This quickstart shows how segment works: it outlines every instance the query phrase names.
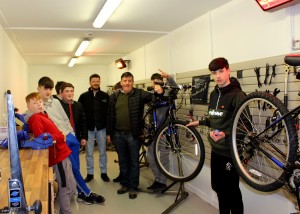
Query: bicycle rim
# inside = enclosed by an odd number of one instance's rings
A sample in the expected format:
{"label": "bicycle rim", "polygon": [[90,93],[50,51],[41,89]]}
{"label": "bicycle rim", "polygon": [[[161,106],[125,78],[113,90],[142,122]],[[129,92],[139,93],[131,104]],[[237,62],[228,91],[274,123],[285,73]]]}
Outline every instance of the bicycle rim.
{"label": "bicycle rim", "polygon": [[155,159],[158,166],[161,171],[165,175],[170,179],[174,181],[183,182],[189,181],[196,177],[202,169],[204,162],[205,156],[204,145],[201,137],[197,131],[194,127],[186,127],[185,125],[186,123],[182,121],[174,121],[171,125],[165,124],[159,131],[155,138],[154,153]]}
{"label": "bicycle rim", "polygon": [[232,138],[231,151],[234,163],[240,175],[246,183],[255,189],[266,192],[273,191],[283,186],[286,181],[286,166],[290,163],[294,163],[296,157],[298,142],[294,124],[292,119],[289,115],[284,119],[262,134],[261,133],[267,126],[268,122],[272,123],[288,112],[288,110],[280,100],[274,96],[263,92],[255,92],[248,95],[239,105],[233,114],[232,131]]}

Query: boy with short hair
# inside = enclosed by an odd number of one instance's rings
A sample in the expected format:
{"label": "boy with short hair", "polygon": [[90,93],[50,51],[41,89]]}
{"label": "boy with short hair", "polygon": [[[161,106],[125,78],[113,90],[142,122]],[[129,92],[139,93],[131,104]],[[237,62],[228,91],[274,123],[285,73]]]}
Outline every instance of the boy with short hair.
{"label": "boy with short hair", "polygon": [[240,214],[244,212],[242,196],[239,186],[239,175],[234,166],[229,149],[229,145],[231,142],[230,123],[233,112],[240,102],[246,95],[242,90],[240,84],[236,78],[230,76],[231,71],[227,59],[220,57],[212,60],[209,64],[209,70],[210,70],[216,85],[210,96],[210,101],[208,113],[208,118],[203,120],[190,122],[187,126],[205,125],[211,128],[208,134],[208,139],[212,148],[211,155],[211,184],[212,188],[217,194],[219,205],[219,211],[221,214],[225,213]]}
{"label": "boy with short hair", "polygon": [[44,133],[48,133],[52,136],[54,141],[54,145],[49,147],[49,167],[53,166],[54,171],[59,185],[58,194],[60,206],[60,212],[65,214],[72,213],[71,206],[70,202],[72,197],[76,190],[76,183],[73,175],[71,163],[68,157],[70,156],[71,152],[66,143],[65,135],[56,127],[52,120],[49,119],[48,115],[45,111],[44,113],[42,97],[36,92],[26,95],[26,101],[29,113],[28,126],[29,130],[33,132],[35,138]]}

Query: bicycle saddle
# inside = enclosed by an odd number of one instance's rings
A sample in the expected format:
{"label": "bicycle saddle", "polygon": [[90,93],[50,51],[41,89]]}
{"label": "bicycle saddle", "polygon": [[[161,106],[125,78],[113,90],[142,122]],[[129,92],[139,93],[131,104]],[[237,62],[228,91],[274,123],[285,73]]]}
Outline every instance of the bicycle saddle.
{"label": "bicycle saddle", "polygon": [[285,55],[284,61],[285,63],[291,66],[300,66],[300,54],[290,54],[286,56]]}

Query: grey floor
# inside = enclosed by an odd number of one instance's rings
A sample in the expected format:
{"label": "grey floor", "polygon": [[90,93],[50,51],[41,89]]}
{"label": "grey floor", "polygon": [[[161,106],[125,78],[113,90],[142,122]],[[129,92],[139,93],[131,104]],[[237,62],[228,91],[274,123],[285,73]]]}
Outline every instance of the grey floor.
{"label": "grey floor", "polygon": [[[118,164],[113,161],[117,159],[116,151],[108,151],[108,176],[110,177],[111,181],[107,183],[101,180],[98,163],[98,151],[95,151],[95,176],[93,180],[87,184],[93,192],[103,195],[107,201],[102,205],[96,204],[90,205],[86,205],[81,202],[77,202],[75,195],[72,204],[72,210],[74,214],[94,214],[98,213],[113,214],[126,213],[135,214],[155,214],[162,213],[168,209],[174,202],[176,198],[176,194],[179,187],[176,185],[171,188],[172,192],[167,192],[163,194],[158,194],[143,192],[139,192],[137,199],[129,199],[128,194],[120,195],[117,194],[117,190],[120,188],[120,184],[112,182],[112,179],[118,176],[119,171]],[[194,194],[188,191],[189,196],[168,213],[177,214],[185,213],[192,214],[196,213],[207,214],[217,214],[218,210],[207,203]],[[140,188],[145,188],[153,183],[153,176],[150,167],[142,167],[140,173]],[[86,175],[86,167],[85,154],[80,154],[81,164],[81,171],[84,178]],[[56,210],[60,209],[56,203]],[[171,180],[167,183],[170,184]]]}

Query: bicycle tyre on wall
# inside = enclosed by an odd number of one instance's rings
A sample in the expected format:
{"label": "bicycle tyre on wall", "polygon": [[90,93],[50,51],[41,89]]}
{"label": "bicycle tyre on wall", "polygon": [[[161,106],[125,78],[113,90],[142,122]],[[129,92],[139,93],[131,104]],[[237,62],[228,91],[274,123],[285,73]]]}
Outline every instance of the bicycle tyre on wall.
{"label": "bicycle tyre on wall", "polygon": [[198,175],[202,168],[204,163],[205,157],[205,151],[204,144],[200,135],[197,130],[193,127],[187,127],[185,122],[176,120],[169,126],[168,122],[162,126],[155,137],[154,142],[154,156],[158,167],[165,176],[174,181],[181,182],[185,182],[189,181],[193,179]]}
{"label": "bicycle tyre on wall", "polygon": [[[239,105],[234,112],[231,126],[232,134],[231,154],[236,168],[239,174],[248,185],[259,191],[268,192],[276,190],[283,186],[286,182],[286,166],[290,163],[294,163],[296,159],[298,146],[298,137],[295,129],[295,125],[291,116],[287,116],[280,123],[280,121],[266,132],[259,134],[268,126],[288,112],[288,110],[280,100],[271,94],[263,92],[253,92],[246,97]],[[270,155],[280,161],[280,163],[272,161],[268,155]]]}

